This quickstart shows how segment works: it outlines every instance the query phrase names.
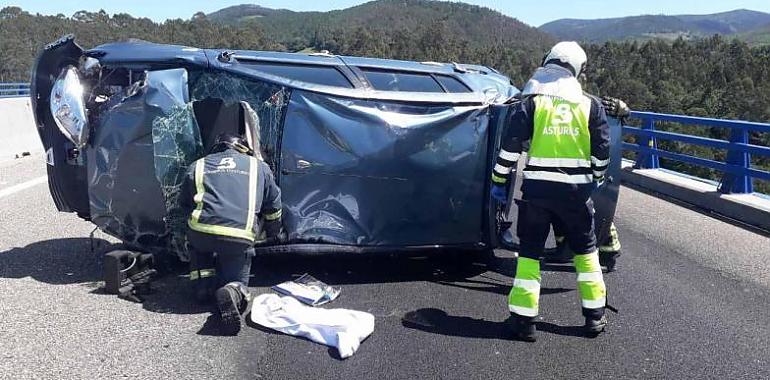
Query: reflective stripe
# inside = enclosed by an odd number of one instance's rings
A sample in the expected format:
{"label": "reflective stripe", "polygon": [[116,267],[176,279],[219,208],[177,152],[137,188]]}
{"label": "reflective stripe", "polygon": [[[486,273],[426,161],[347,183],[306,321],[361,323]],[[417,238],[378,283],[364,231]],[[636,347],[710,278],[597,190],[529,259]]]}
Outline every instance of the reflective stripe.
{"label": "reflective stripe", "polygon": [[577,274],[577,281],[578,289],[583,307],[593,309],[604,307],[605,303],[606,289],[602,274],[597,250],[589,254],[576,255],[574,259],[574,263]]}
{"label": "reflective stripe", "polygon": [[199,223],[193,223],[193,221],[189,221],[188,225],[191,229],[196,231],[214,235],[232,237],[244,239],[251,241],[255,241],[256,235],[253,231],[247,231],[243,229]]}
{"label": "reflective stripe", "polygon": [[516,278],[518,279],[514,279],[513,287],[521,288],[531,292],[539,292],[540,288],[541,288],[540,281],[536,280],[532,280],[520,279]]}
{"label": "reflective stripe", "polygon": [[190,272],[190,280],[196,280],[201,278],[205,278],[212,277],[216,275],[216,273],[215,269],[208,268],[210,269],[205,269],[195,270]]}
{"label": "reflective stripe", "polygon": [[605,160],[600,160],[593,156],[591,156],[591,162],[596,166],[608,166],[610,162],[610,160],[609,158]]}
{"label": "reflective stripe", "polygon": [[616,242],[615,244],[611,245],[604,245],[599,247],[599,251],[603,253],[613,252],[617,252],[621,250],[622,248],[620,243]]}
{"label": "reflective stripe", "polygon": [[508,152],[503,149],[501,149],[498,156],[501,158],[506,160],[515,162],[516,161],[520,158],[520,153],[514,153]]}
{"label": "reflective stripe", "polygon": [[256,237],[254,233],[254,222],[256,211],[256,195],[258,176],[258,163],[256,158],[250,156],[249,185],[249,202],[246,226],[244,230],[251,232],[251,236],[255,236],[250,240],[254,240]]}
{"label": "reflective stripe", "polygon": [[516,273],[513,286],[509,294],[508,300],[509,308],[511,311],[524,316],[536,316],[538,312],[538,307],[540,288],[540,261],[523,257],[519,257],[517,263]]}
{"label": "reflective stripe", "polygon": [[529,165],[544,167],[561,168],[591,168],[591,163],[588,159],[572,158],[556,158],[534,157],[529,157],[527,161]]}
{"label": "reflective stripe", "polygon": [[507,183],[507,179],[496,175],[496,174],[493,173],[492,176],[492,181],[496,183],[503,184]]}
{"label": "reflective stripe", "polygon": [[603,297],[602,298],[595,300],[584,300],[586,299],[581,300],[581,304],[583,308],[591,309],[595,309],[604,308],[606,305],[606,299],[607,298]]}
{"label": "reflective stripe", "polygon": [[504,175],[510,174],[511,170],[512,172],[512,167],[508,167],[498,164],[496,164],[494,168],[494,171],[499,174]]}
{"label": "reflective stripe", "polygon": [[271,221],[277,220],[277,219],[281,218],[282,214],[282,209],[279,209],[279,210],[273,213],[267,214],[264,216],[266,220]]}
{"label": "reflective stripe", "polygon": [[609,236],[609,240],[608,244],[603,245],[599,247],[599,252],[617,252],[621,250],[621,244],[619,240],[617,231],[616,227],[613,222],[610,227]]}
{"label": "reflective stripe", "polygon": [[540,171],[524,171],[523,176],[525,179],[540,180],[573,184],[587,184],[593,182],[592,176],[588,174],[583,174],[569,175],[564,173]]}
{"label": "reflective stripe", "polygon": [[197,222],[200,218],[203,206],[203,198],[205,193],[205,189],[203,185],[204,164],[204,160],[202,159],[195,162],[195,171],[194,175],[195,177],[196,193],[193,198],[195,203],[197,204],[195,209],[192,213],[191,218],[191,222],[193,221]]}
{"label": "reflective stripe", "polygon": [[603,277],[602,272],[592,272],[590,273],[578,273],[577,277],[577,281],[580,282],[599,282],[603,281]]}
{"label": "reflective stripe", "polygon": [[536,308],[530,308],[512,305],[509,305],[509,311],[516,314],[521,316],[532,317],[536,317],[538,314],[538,309]]}
{"label": "reflective stripe", "polygon": [[238,228],[207,224],[199,222],[204,204],[203,201],[205,193],[204,181],[205,167],[205,159],[196,160],[195,175],[196,193],[193,199],[197,204],[196,208],[192,213],[187,225],[193,230],[209,234],[239,238],[254,241],[256,237],[253,228],[256,200],[256,187],[257,163],[255,158],[250,157],[249,202],[246,228],[242,229]]}
{"label": "reflective stripe", "polygon": [[601,267],[599,261],[598,255],[598,251],[593,251],[592,253],[586,254],[575,255],[574,263],[577,273],[584,273],[601,272]]}
{"label": "reflective stripe", "polygon": [[595,177],[599,177],[599,178],[604,176],[606,172],[606,170],[598,171],[594,170],[593,172],[593,176]]}

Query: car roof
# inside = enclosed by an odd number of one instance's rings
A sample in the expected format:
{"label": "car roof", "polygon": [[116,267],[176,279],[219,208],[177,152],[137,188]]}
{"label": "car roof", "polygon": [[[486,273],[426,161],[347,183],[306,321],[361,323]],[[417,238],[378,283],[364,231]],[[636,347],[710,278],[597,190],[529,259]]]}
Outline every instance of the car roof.
{"label": "car roof", "polygon": [[[359,73],[363,70],[415,73],[449,76],[459,80],[479,99],[490,98],[490,92],[498,93],[498,98],[507,100],[518,92],[507,77],[486,66],[439,62],[422,62],[375,58],[332,55],[326,52],[291,53],[287,52],[214,49],[203,49],[178,45],[159,44],[138,40],[132,40],[101,45],[85,52],[87,56],[98,58],[103,66],[118,66],[139,69],[158,69],[183,66],[195,66],[211,68],[231,69],[239,63],[254,62],[265,62],[296,65],[323,66],[332,66]],[[318,86],[291,80],[286,81],[272,75],[262,75],[258,72],[248,72],[248,75],[298,88],[321,90],[328,86]],[[398,93],[402,91],[380,91],[383,92]],[[222,59],[225,53],[229,60]],[[356,77],[355,73],[346,75]],[[461,94],[450,94],[457,97]]]}

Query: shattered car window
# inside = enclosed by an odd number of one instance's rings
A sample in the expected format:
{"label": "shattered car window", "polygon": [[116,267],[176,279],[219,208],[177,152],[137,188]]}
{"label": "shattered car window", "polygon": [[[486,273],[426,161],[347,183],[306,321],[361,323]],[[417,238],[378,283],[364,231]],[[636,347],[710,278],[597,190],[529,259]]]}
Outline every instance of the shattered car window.
{"label": "shattered car window", "polygon": [[186,172],[190,164],[203,155],[201,140],[198,126],[195,120],[191,102],[173,108],[167,116],[154,119],[152,128],[156,175],[160,183],[160,187],[163,194],[167,212],[166,223],[168,228],[171,232],[171,243],[172,249],[180,253],[181,258],[186,258],[185,237],[187,214],[179,205],[181,192],[186,176]]}
{"label": "shattered car window", "polygon": [[277,147],[281,131],[281,123],[290,94],[290,90],[284,87],[244,78],[224,72],[199,72],[191,75],[190,88],[191,97],[193,101],[199,101],[209,98],[221,99],[226,103],[236,103],[242,101],[247,102],[258,115],[260,122],[260,138],[265,159],[274,168],[274,164],[278,161],[280,153]]}

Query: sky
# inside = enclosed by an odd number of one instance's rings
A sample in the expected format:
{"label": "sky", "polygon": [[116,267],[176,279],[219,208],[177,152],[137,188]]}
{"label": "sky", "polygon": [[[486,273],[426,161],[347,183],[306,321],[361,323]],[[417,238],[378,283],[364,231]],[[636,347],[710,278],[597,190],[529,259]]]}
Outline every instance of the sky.
{"label": "sky", "polygon": [[[648,0],[631,2],[614,0],[552,0],[548,1],[496,0],[465,0],[464,2],[491,8],[533,26],[539,26],[547,22],[563,18],[593,19],[648,14],[707,14],[743,8],[770,13],[770,0],[708,0],[692,1],[670,0]],[[271,8],[283,8],[298,11],[325,11],[335,9],[341,9],[366,2],[359,0],[117,0],[92,0],[88,1],[58,0],[0,0],[0,8],[13,5],[18,6],[28,12],[54,15],[60,13],[69,16],[80,10],[97,11],[102,9],[111,14],[118,13],[128,13],[137,17],[146,17],[158,21],[174,18],[188,19],[197,11],[209,13],[228,6],[246,3],[252,3]]]}

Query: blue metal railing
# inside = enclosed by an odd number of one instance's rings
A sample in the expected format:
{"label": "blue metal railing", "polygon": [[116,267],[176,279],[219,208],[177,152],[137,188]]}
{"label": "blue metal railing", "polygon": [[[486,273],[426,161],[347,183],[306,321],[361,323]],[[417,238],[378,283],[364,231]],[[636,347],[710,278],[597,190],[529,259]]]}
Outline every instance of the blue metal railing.
{"label": "blue metal railing", "polygon": [[25,96],[29,96],[30,92],[30,83],[24,83],[18,82],[16,83],[0,83],[0,98],[13,97]]}
{"label": "blue metal railing", "polygon": [[[770,133],[770,124],[663,114],[644,112],[632,112],[631,117],[642,120],[641,128],[626,126],[622,126],[623,134],[636,135],[636,144],[624,142],[623,149],[637,152],[635,167],[653,169],[660,168],[659,157],[680,162],[709,168],[723,173],[718,190],[723,193],[753,193],[752,179],[770,180],[770,172],[752,168],[750,155],[770,156],[770,147],[749,144],[748,136],[750,131]],[[656,130],[656,122],[671,122],[683,124],[725,128],[730,130],[730,141]],[[658,140],[676,141],[716,149],[722,149],[728,151],[724,162],[658,149]]]}

